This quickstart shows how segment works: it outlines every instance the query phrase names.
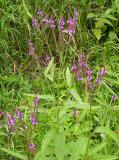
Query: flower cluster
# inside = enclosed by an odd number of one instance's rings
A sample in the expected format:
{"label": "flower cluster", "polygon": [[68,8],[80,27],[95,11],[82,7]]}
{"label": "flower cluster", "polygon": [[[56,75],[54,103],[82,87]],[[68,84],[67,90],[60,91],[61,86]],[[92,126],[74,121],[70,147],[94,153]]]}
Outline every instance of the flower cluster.
{"label": "flower cluster", "polygon": [[28,43],[29,47],[29,55],[33,55],[35,52],[35,50],[33,44],[31,40],[30,39]]}
{"label": "flower cluster", "polygon": [[88,88],[91,89],[89,88],[94,88],[100,84],[103,78],[106,74],[107,73],[106,70],[105,66],[99,70],[97,77],[96,82],[93,83],[93,72],[89,67],[87,61],[87,57],[83,54],[81,54],[77,62],[75,62],[72,66],[72,71],[77,79],[78,81],[82,81],[84,78],[84,80],[86,83]]}

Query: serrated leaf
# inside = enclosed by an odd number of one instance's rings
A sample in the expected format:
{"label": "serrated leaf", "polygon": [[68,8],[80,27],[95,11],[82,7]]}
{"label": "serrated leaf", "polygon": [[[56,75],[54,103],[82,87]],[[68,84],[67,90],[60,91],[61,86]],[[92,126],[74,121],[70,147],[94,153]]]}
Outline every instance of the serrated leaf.
{"label": "serrated leaf", "polygon": [[93,32],[97,39],[98,40],[100,40],[101,36],[101,32],[102,34],[101,29],[93,29]]}
{"label": "serrated leaf", "polygon": [[68,87],[71,88],[72,84],[71,75],[69,67],[67,67],[66,72],[66,79]]}
{"label": "serrated leaf", "polygon": [[17,151],[12,150],[4,148],[0,148],[3,152],[5,152],[10,155],[14,157],[18,158],[22,160],[28,160],[28,157],[27,156],[22,154]]}

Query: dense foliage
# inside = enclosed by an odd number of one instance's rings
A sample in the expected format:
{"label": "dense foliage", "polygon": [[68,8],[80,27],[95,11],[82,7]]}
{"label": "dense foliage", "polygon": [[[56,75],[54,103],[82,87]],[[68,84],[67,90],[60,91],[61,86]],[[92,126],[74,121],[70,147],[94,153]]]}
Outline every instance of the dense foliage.
{"label": "dense foliage", "polygon": [[3,160],[114,160],[119,159],[119,101],[118,97],[119,89],[119,0],[38,0],[0,0],[0,16],[1,14],[0,26],[1,30],[0,35],[0,122],[0,159]]}

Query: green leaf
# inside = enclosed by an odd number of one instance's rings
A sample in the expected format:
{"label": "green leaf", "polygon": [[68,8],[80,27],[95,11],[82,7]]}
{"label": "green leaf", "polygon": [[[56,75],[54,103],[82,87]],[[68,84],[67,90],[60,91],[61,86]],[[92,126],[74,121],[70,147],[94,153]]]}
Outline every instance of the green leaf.
{"label": "green leaf", "polygon": [[64,131],[59,131],[56,133],[55,144],[55,153],[57,160],[63,160],[64,158],[65,144],[66,139]]}
{"label": "green leaf", "polygon": [[44,72],[45,77],[49,79],[49,80],[53,82],[54,80],[54,56],[50,61]]}
{"label": "green leaf", "polygon": [[69,91],[70,93],[76,101],[80,101],[81,103],[82,100],[77,91],[75,88],[73,88],[69,89]]}
{"label": "green leaf", "polygon": [[48,131],[44,137],[43,141],[42,142],[41,149],[41,153],[40,151],[41,155],[39,155],[38,154],[37,159],[34,160],[40,160],[38,159],[44,160],[45,157],[47,152],[47,148],[49,145],[52,139],[53,140],[54,139],[56,132],[56,131],[52,129],[53,130]]}
{"label": "green leaf", "polygon": [[72,84],[71,77],[71,75],[69,67],[67,67],[66,72],[66,79],[68,87],[71,88]]}
{"label": "green leaf", "polygon": [[83,136],[80,136],[76,143],[75,142],[75,146],[74,144],[73,147],[72,151],[71,155],[72,153],[71,160],[78,160],[80,156],[82,160],[83,158],[84,160],[84,158],[86,151],[88,142],[88,138]]}
{"label": "green leaf", "polygon": [[93,29],[93,32],[97,39],[99,41],[101,37],[101,32],[102,34],[101,29]]}
{"label": "green leaf", "polygon": [[4,148],[0,148],[3,152],[5,152],[10,155],[14,157],[18,158],[22,160],[28,160],[28,157],[27,156],[22,154],[17,151],[12,150]]}

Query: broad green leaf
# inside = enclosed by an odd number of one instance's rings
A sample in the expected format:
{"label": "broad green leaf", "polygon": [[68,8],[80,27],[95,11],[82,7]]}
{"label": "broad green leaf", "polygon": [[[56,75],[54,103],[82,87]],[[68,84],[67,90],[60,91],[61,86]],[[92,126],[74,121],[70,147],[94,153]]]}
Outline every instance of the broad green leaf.
{"label": "broad green leaf", "polygon": [[98,16],[94,13],[89,13],[87,16],[87,18],[94,18]]}
{"label": "broad green leaf", "polygon": [[97,39],[98,40],[100,40],[101,36],[101,32],[102,34],[101,29],[93,29],[93,32]]}
{"label": "broad green leaf", "polygon": [[73,88],[69,89],[69,91],[70,93],[76,101],[82,101],[82,100],[79,95],[76,89],[74,88]]}
{"label": "broad green leaf", "polygon": [[64,158],[65,144],[65,140],[66,140],[64,131],[62,130],[63,131],[59,131],[56,133],[55,142],[55,153],[57,160],[63,160]]}
{"label": "broad green leaf", "polygon": [[47,148],[52,140],[54,139],[56,132],[56,131],[52,129],[53,130],[48,131],[44,137],[43,142],[42,140],[41,151],[41,155],[40,155],[36,157],[39,158],[34,160],[39,160],[39,159],[44,160],[45,156],[47,152]]}
{"label": "broad green leaf", "polygon": [[4,148],[0,148],[3,152],[5,152],[10,155],[14,157],[18,158],[22,160],[28,160],[28,157],[27,156],[22,154],[17,151],[12,150]]}
{"label": "broad green leaf", "polygon": [[109,34],[110,41],[111,39],[112,41],[118,38],[117,37],[117,36],[115,32],[110,31]]}
{"label": "broad green leaf", "polygon": [[49,79],[49,80],[53,82],[54,80],[54,56],[50,61],[44,72],[45,77]]}
{"label": "broad green leaf", "polygon": [[83,160],[86,152],[88,142],[88,138],[83,136],[80,136],[79,138],[73,147],[72,154],[71,152],[72,155],[70,160],[78,160],[80,156]]}
{"label": "broad green leaf", "polygon": [[102,127],[97,128],[96,131],[96,132],[101,133],[105,133],[107,135],[117,143],[118,146],[119,144],[119,135],[118,135],[110,129],[106,127],[100,126]]}
{"label": "broad green leaf", "polygon": [[69,67],[67,67],[66,72],[66,79],[68,87],[71,88],[72,84],[71,77],[71,75]]}

